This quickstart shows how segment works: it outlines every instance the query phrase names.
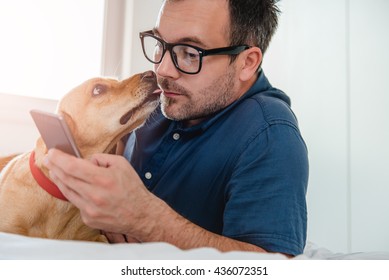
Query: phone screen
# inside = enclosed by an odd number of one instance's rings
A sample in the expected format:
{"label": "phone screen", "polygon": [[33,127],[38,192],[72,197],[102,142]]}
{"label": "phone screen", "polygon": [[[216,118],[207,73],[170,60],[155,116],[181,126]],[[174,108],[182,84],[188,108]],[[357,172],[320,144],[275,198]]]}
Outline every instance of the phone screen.
{"label": "phone screen", "polygon": [[70,130],[62,116],[55,114],[47,112],[36,110],[31,110],[30,113],[37,127],[40,134],[48,149],[52,148],[56,148],[62,151],[77,157],[81,157],[81,155],[74,140]]}

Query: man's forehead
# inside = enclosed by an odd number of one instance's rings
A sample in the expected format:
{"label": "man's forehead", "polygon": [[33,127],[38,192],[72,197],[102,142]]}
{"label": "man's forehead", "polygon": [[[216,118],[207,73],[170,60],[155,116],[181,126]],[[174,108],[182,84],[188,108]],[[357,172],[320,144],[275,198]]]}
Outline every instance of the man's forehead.
{"label": "man's forehead", "polygon": [[183,0],[181,1],[169,1],[162,6],[154,29],[154,33],[169,43],[193,43],[200,44],[204,47],[209,44],[212,45],[215,43],[228,41],[228,35],[229,17],[228,6],[220,4],[227,2],[224,0],[197,0],[195,1]]}
{"label": "man's forehead", "polygon": [[180,43],[195,44],[201,46],[205,46],[204,42],[203,44],[203,39],[195,35],[191,34],[189,29],[186,33],[188,34],[182,34],[180,37],[180,34],[176,33],[171,34],[171,33],[166,36],[165,36],[159,32],[158,28],[154,28],[152,31],[154,35],[161,38],[162,39],[168,43]]}

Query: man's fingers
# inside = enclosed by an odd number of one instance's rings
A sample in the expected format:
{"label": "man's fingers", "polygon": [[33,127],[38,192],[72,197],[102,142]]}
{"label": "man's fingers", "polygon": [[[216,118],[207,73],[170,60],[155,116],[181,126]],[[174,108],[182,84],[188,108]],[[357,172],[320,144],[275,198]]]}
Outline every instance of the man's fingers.
{"label": "man's fingers", "polygon": [[58,187],[67,199],[77,206],[82,204],[81,199],[87,200],[91,198],[88,195],[93,187],[93,180],[96,180],[96,174],[100,174],[93,169],[99,168],[99,167],[86,160],[76,158],[54,149],[55,150],[50,150],[44,161],[44,163],[49,170],[49,175],[51,179]]}
{"label": "man's fingers", "polygon": [[55,183],[63,195],[73,204],[77,207],[78,207],[83,204],[82,203],[83,197],[82,199],[81,194],[76,191],[76,190],[81,188],[71,188],[63,182],[64,181],[60,179],[51,171],[49,171],[49,175],[51,180]]}
{"label": "man's fingers", "polygon": [[74,157],[58,150],[54,149],[50,149],[47,155],[44,160],[45,166],[57,177],[61,180],[67,185],[73,187],[73,183],[77,183],[77,180],[83,181],[87,183],[92,183],[97,175],[101,172],[96,169],[100,167],[87,160]]}
{"label": "man's fingers", "polygon": [[140,243],[140,241],[128,235],[124,234],[108,232],[102,231],[102,232],[107,238],[110,243]]}
{"label": "man's fingers", "polygon": [[125,236],[122,234],[115,233],[109,232],[103,232],[103,233],[107,238],[110,244],[111,243],[125,243],[127,242]]}

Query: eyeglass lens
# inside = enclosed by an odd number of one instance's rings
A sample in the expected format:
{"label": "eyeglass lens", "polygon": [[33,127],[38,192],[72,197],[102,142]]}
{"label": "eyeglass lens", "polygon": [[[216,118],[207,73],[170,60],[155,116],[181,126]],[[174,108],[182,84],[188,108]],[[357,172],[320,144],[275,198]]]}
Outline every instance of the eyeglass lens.
{"label": "eyeglass lens", "polygon": [[[184,45],[174,45],[170,51],[173,60],[177,68],[185,72],[190,73],[194,73],[198,71],[200,66],[200,54],[198,50],[192,47]],[[157,64],[160,63],[166,51],[162,42],[152,37],[148,36],[144,36],[143,41],[144,49],[146,57],[152,62]]]}

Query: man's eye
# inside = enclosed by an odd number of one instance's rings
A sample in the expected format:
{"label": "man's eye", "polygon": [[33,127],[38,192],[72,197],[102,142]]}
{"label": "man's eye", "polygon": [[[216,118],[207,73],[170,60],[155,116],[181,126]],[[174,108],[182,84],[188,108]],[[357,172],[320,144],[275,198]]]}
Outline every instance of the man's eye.
{"label": "man's eye", "polygon": [[194,60],[198,60],[199,55],[198,51],[192,48],[184,48],[186,49],[182,49],[182,56],[186,59]]}
{"label": "man's eye", "polygon": [[197,53],[189,52],[187,52],[187,56],[193,59],[197,59],[198,55]]}

